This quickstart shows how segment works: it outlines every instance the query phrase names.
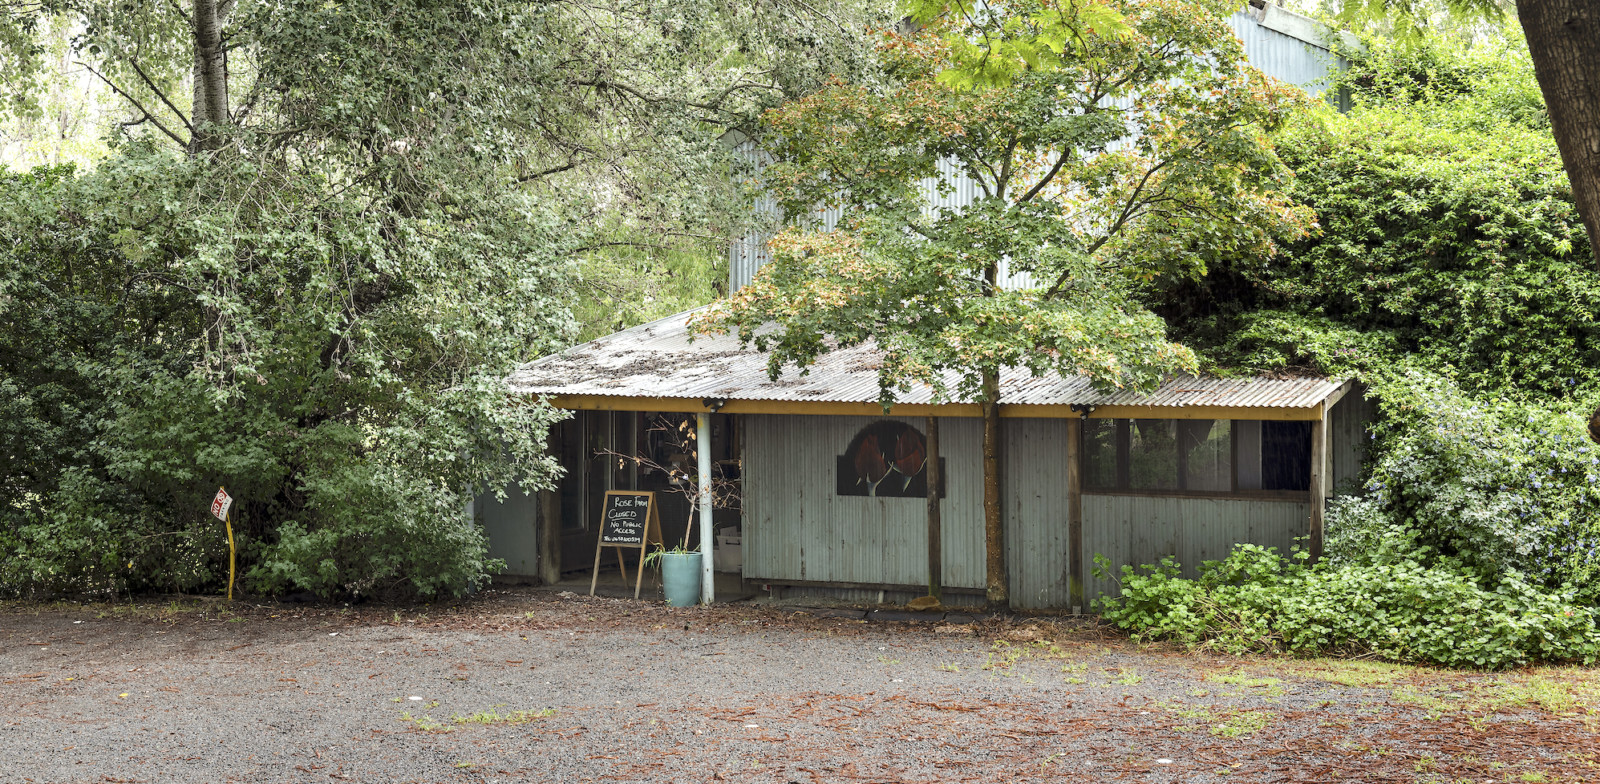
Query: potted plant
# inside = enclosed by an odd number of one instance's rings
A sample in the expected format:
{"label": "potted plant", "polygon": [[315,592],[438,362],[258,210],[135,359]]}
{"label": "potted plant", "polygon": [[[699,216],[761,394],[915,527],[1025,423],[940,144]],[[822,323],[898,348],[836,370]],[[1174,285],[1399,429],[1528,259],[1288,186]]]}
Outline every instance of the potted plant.
{"label": "potted plant", "polygon": [[677,546],[669,549],[660,546],[645,556],[644,564],[648,566],[660,561],[662,570],[663,588],[668,606],[683,607],[696,605],[701,599],[701,552],[687,549],[685,542]]}

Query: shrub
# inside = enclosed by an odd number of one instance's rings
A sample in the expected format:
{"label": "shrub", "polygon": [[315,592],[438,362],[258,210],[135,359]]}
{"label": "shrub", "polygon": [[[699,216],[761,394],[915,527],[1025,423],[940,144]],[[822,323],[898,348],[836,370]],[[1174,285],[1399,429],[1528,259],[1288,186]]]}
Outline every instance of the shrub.
{"label": "shrub", "polygon": [[[1493,669],[1513,667],[1536,661],[1571,661],[1591,663],[1600,658],[1600,630],[1594,609],[1574,603],[1569,595],[1546,592],[1511,571],[1483,584],[1474,570],[1446,560],[1428,566],[1412,558],[1363,564],[1307,566],[1297,559],[1283,559],[1273,549],[1240,544],[1226,560],[1205,562],[1197,581],[1178,577],[1178,564],[1169,559],[1141,571],[1122,567],[1122,597],[1096,603],[1104,619],[1142,638],[1172,640],[1184,645],[1212,647],[1230,652],[1284,653],[1293,655],[1364,654],[1395,661]],[[1099,573],[1110,563],[1097,555]]]}
{"label": "shrub", "polygon": [[1517,573],[1545,589],[1582,585],[1579,601],[1599,600],[1600,544],[1600,459],[1584,432],[1584,421],[1600,399],[1600,274],[1588,249],[1521,36],[1489,37],[1469,49],[1440,38],[1401,48],[1372,41],[1338,82],[1355,98],[1352,111],[1303,117],[1284,132],[1279,151],[1297,174],[1295,196],[1317,211],[1321,233],[1288,247],[1278,260],[1220,263],[1199,283],[1171,284],[1153,296],[1175,332],[1216,368],[1251,373],[1305,370],[1361,378],[1380,411],[1359,495],[1334,500],[1328,516],[1328,554],[1341,566],[1395,561],[1375,554],[1419,546],[1408,556],[1425,565],[1453,561],[1482,575]]}
{"label": "shrub", "polygon": [[[544,450],[546,428],[561,415],[544,405],[509,403],[503,378],[517,363],[554,347],[570,326],[560,296],[568,262],[556,256],[534,199],[514,192],[463,198],[460,205],[407,208],[405,219],[373,217],[355,188],[328,196],[323,175],[227,158],[206,162],[132,142],[88,171],[0,172],[0,546],[0,596],[145,591],[222,591],[229,571],[224,526],[208,514],[209,500],[222,484],[230,491],[242,590],[438,594],[470,592],[500,565],[488,557],[484,532],[464,515],[473,494],[546,485],[556,472]],[[234,208],[259,202],[270,179],[272,210]]]}
{"label": "shrub", "polygon": [[1372,426],[1378,449],[1371,450],[1364,496],[1337,499],[1328,511],[1328,553],[1336,562],[1366,562],[1397,538],[1486,574],[1517,572],[1550,589],[1567,584],[1586,586],[1587,599],[1594,598],[1593,578],[1600,569],[1600,483],[1600,455],[1586,433],[1585,402],[1557,401],[1539,405],[1500,398],[1486,401],[1469,397],[1444,376],[1409,370],[1375,379],[1369,394],[1380,401],[1383,418]]}

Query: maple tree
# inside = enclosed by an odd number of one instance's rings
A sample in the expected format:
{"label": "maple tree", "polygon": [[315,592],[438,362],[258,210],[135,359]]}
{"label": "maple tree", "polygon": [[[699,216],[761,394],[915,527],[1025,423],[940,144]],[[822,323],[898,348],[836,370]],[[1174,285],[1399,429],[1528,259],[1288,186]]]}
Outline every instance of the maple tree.
{"label": "maple tree", "polygon": [[[1167,373],[1195,368],[1194,354],[1167,339],[1163,321],[1134,302],[1136,288],[1159,277],[1197,277],[1219,259],[1271,256],[1281,241],[1306,235],[1314,217],[1284,194],[1291,175],[1274,153],[1270,135],[1305,98],[1299,89],[1279,84],[1251,66],[1226,21],[1234,4],[1217,0],[1112,0],[1102,3],[1017,0],[979,5],[930,3],[912,7],[916,30],[883,31],[878,52],[881,77],[869,83],[835,82],[766,114],[762,145],[774,157],[763,178],[792,226],[772,240],[773,259],[749,285],[696,318],[698,332],[730,331],[769,355],[774,378],[788,364],[803,368],[834,347],[873,342],[881,354],[878,374],[884,406],[917,384],[931,385],[936,400],[967,399],[982,404],[987,597],[992,605],[1008,604],[1000,491],[998,408],[1003,367],[1036,375],[1087,375],[1100,388],[1151,388]],[[966,174],[978,193],[963,207],[939,206],[930,198],[951,196],[950,170]],[[821,226],[815,217],[827,207],[841,211],[836,227]]]}

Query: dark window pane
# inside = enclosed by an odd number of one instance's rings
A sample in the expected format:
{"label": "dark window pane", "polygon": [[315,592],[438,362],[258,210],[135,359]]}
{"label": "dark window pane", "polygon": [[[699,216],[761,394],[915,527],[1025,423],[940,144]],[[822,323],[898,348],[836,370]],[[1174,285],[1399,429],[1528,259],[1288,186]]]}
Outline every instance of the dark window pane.
{"label": "dark window pane", "polygon": [[1177,424],[1181,447],[1185,456],[1185,480],[1184,489],[1192,491],[1227,492],[1232,490],[1232,458],[1230,421],[1224,420],[1179,420]]}
{"label": "dark window pane", "polygon": [[567,531],[580,531],[585,528],[583,467],[584,463],[583,418],[586,414],[581,413],[560,423],[555,428],[560,465],[567,467],[559,481],[559,488],[562,530]]}
{"label": "dark window pane", "polygon": [[1262,422],[1262,458],[1261,462],[1262,488],[1266,490],[1287,490],[1304,491],[1309,489],[1310,483],[1311,422]]}
{"label": "dark window pane", "polygon": [[1132,421],[1129,444],[1129,488],[1136,490],[1170,490],[1178,488],[1178,453],[1175,420],[1140,419]]}
{"label": "dark window pane", "polygon": [[1261,430],[1262,422],[1258,420],[1234,420],[1232,426],[1236,462],[1237,490],[1262,490]]}
{"label": "dark window pane", "polygon": [[1108,419],[1088,419],[1083,422],[1083,487],[1087,490],[1114,490],[1117,485],[1116,421]]}

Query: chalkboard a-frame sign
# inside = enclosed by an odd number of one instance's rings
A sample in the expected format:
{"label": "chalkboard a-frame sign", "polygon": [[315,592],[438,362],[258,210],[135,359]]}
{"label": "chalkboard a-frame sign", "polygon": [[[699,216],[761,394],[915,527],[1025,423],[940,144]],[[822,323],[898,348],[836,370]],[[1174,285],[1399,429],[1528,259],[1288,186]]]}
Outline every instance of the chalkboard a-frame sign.
{"label": "chalkboard a-frame sign", "polygon": [[642,581],[644,551],[651,544],[659,544],[662,540],[660,529],[659,514],[655,493],[647,491],[607,491],[602,508],[600,534],[598,538],[590,595],[594,595],[597,584],[601,556],[605,545],[617,548],[619,567],[626,581],[627,572],[623,549],[638,549],[640,557],[635,580],[635,599],[639,599]]}

